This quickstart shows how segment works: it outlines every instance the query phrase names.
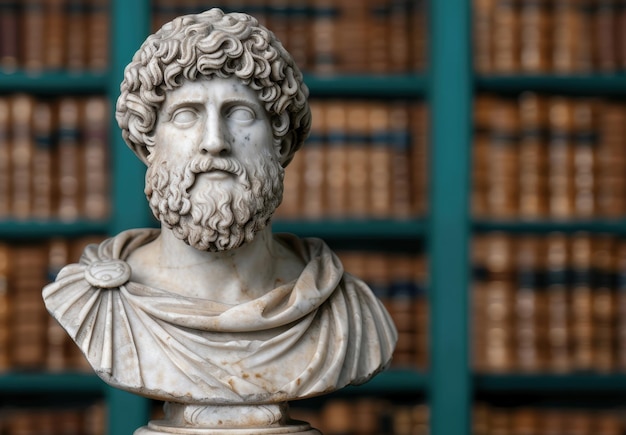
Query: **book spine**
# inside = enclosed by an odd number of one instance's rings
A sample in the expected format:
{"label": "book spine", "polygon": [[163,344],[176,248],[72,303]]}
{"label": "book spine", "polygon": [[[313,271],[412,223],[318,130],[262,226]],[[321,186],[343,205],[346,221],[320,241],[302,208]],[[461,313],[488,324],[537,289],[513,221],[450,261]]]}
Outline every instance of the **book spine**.
{"label": "book spine", "polygon": [[514,368],[513,349],[513,309],[514,305],[513,300],[514,293],[513,286],[513,240],[511,236],[500,232],[494,232],[487,235],[486,258],[486,272],[488,278],[485,291],[485,333],[486,363],[490,372],[509,372]]}
{"label": "book spine", "polygon": [[74,98],[64,98],[58,102],[58,117],[59,121],[58,144],[58,184],[59,198],[58,217],[64,221],[71,221],[77,219],[80,214],[80,178],[79,174],[80,158],[79,154],[80,150],[80,134],[79,130],[80,120],[80,108],[78,100]]}
{"label": "book spine", "polygon": [[347,198],[347,212],[350,217],[363,218],[368,216],[370,211],[368,194],[370,190],[371,181],[368,163],[370,151],[370,146],[367,129],[368,121],[368,107],[358,102],[347,103],[346,110],[346,123],[348,143],[346,147],[347,163],[347,187],[348,191]]}
{"label": "book spine", "polygon": [[626,214],[626,173],[623,168],[626,164],[626,151],[622,145],[626,140],[626,110],[622,104],[608,101],[604,101],[599,111],[600,115],[598,130],[598,142],[596,146],[597,178],[595,197],[599,216],[614,218],[620,217]]}
{"label": "book spine", "polygon": [[535,219],[544,218],[547,214],[547,181],[546,177],[547,169],[547,146],[548,112],[545,98],[535,93],[525,92],[519,98],[520,135],[519,154],[519,214],[522,219]]}
{"label": "book spine", "polygon": [[572,138],[573,118],[572,101],[566,98],[554,97],[550,103],[550,135],[548,151],[548,189],[549,213],[552,218],[570,218],[574,215],[573,154]]}
{"label": "book spine", "polygon": [[410,70],[410,48],[411,44],[410,31],[411,2],[404,0],[391,0],[388,2],[389,14],[387,25],[389,34],[388,69],[388,73],[402,73]]}
{"label": "book spine", "polygon": [[597,140],[596,135],[596,118],[595,107],[592,101],[586,100],[574,101],[573,114],[573,128],[574,132],[573,141],[573,172],[574,194],[574,205],[575,215],[582,218],[591,218],[596,214],[595,193],[596,190],[595,185],[596,164],[595,160],[596,144]]}
{"label": "book spine", "polygon": [[551,25],[550,19],[551,15],[548,8],[548,4],[546,0],[527,0],[520,3],[520,69],[525,72],[534,73],[546,73],[551,69],[550,60],[550,50],[551,46],[549,36],[549,32]]}
{"label": "book spine", "polygon": [[11,328],[12,323],[11,314],[12,309],[10,295],[12,277],[11,272],[13,269],[10,246],[4,243],[0,243],[0,371],[8,371],[11,367],[11,343],[12,339]]}
{"label": "book spine", "polygon": [[20,2],[17,0],[0,0],[0,69],[7,72],[15,71],[18,67],[21,61],[19,47],[19,43],[21,31],[20,8]]}
{"label": "book spine", "polygon": [[488,168],[490,135],[490,118],[494,103],[494,98],[489,95],[479,95],[475,100],[473,113],[474,119],[474,134],[472,150],[472,179],[471,204],[472,216],[479,218],[483,218],[489,216],[489,209],[487,197],[487,193],[489,186]]}
{"label": "book spine", "polygon": [[547,366],[550,371],[560,373],[571,371],[570,341],[569,318],[569,299],[568,270],[570,263],[568,241],[567,237],[561,233],[550,233],[547,238],[547,260],[546,303],[547,313],[546,317],[548,357]]}
{"label": "book spine", "polygon": [[338,41],[337,32],[337,24],[339,12],[335,4],[332,0],[312,0],[311,6],[312,6],[311,28],[312,36],[311,42],[312,60],[311,64],[312,72],[323,74],[335,73],[338,71],[337,46]]}
{"label": "book spine", "polygon": [[615,264],[616,268],[616,318],[616,347],[617,351],[616,360],[617,369],[620,371],[626,371],[626,240],[620,239],[617,243]]}
{"label": "book spine", "polygon": [[541,372],[545,366],[545,347],[541,344],[543,332],[541,323],[544,317],[545,301],[545,292],[542,288],[540,268],[543,264],[541,238],[528,236],[518,238],[516,249],[517,276],[515,300],[515,321],[516,365],[519,370],[526,372]]}
{"label": "book spine", "polygon": [[513,73],[519,71],[520,38],[519,27],[519,6],[517,0],[495,0],[493,15],[493,72],[498,73]]}
{"label": "book spine", "polygon": [[370,140],[370,144],[368,160],[368,172],[370,181],[369,216],[376,218],[387,218],[392,216],[392,183],[391,178],[393,175],[392,160],[393,152],[390,141],[390,105],[379,103],[380,104],[373,103],[370,108],[368,121],[366,126],[369,126],[368,136]]}
{"label": "book spine", "polygon": [[346,217],[350,209],[348,205],[349,183],[349,164],[348,143],[349,139],[348,124],[348,109],[345,102],[333,101],[324,106],[324,124],[326,128],[326,143],[323,174],[325,187],[324,192],[326,201],[324,208],[325,214],[333,218]]}
{"label": "book spine", "polygon": [[0,218],[5,219],[11,214],[12,169],[11,160],[11,126],[12,122],[11,117],[11,100],[6,97],[0,97]]}
{"label": "book spine", "polygon": [[71,71],[84,71],[87,64],[87,26],[88,22],[87,17],[87,8],[86,4],[87,0],[67,0],[66,7],[66,20],[67,24],[66,31],[67,35],[66,40],[66,49],[67,55],[66,68]]}
{"label": "book spine", "polygon": [[34,98],[23,94],[19,94],[12,97],[11,102],[12,134],[11,164],[12,168],[12,212],[13,216],[19,219],[27,219],[32,216],[32,162],[33,158],[32,123],[32,116],[34,105]]}
{"label": "book spine", "polygon": [[109,5],[109,0],[89,0],[89,2],[86,19],[88,23],[86,30],[87,37],[86,58],[87,68],[92,71],[104,72],[109,64],[109,42],[110,38]]}
{"label": "book spine", "polygon": [[45,365],[46,357],[45,353],[47,333],[48,315],[40,299],[41,290],[47,281],[45,274],[47,263],[45,251],[40,244],[21,244],[13,246],[12,252],[14,264],[13,287],[11,309],[12,307],[12,341],[11,358],[14,366],[23,369],[42,369]]}
{"label": "book spine", "polygon": [[287,24],[289,37],[288,41],[289,45],[289,50],[294,60],[295,64],[299,66],[303,71],[307,71],[311,69],[310,58],[310,40],[312,39],[311,28],[311,21],[309,18],[309,0],[290,0],[290,17]]}
{"label": "book spine", "polygon": [[37,101],[34,108],[33,117],[34,148],[33,152],[32,171],[33,197],[32,216],[38,219],[45,220],[51,218],[53,213],[53,192],[52,188],[53,182],[53,175],[52,171],[53,161],[54,140],[53,135],[53,116],[52,109],[49,103],[45,101]]}
{"label": "book spine", "polygon": [[24,68],[32,72],[40,72],[44,69],[45,51],[44,45],[45,37],[45,9],[44,0],[25,0],[23,3],[22,18],[23,23],[21,40],[24,63]]}
{"label": "book spine", "polygon": [[499,99],[496,103],[491,114],[491,132],[489,140],[489,159],[487,163],[488,185],[487,198],[490,215],[499,218],[512,218],[518,214],[518,147],[519,127],[518,112],[515,102],[507,99]]}
{"label": "book spine", "polygon": [[492,48],[493,42],[492,37],[493,33],[494,19],[493,15],[494,13],[495,0],[473,0],[473,25],[474,61],[474,67],[477,73],[484,75],[489,74],[493,72],[493,52]]}
{"label": "book spine", "polygon": [[615,337],[614,323],[616,319],[615,312],[615,297],[613,289],[613,279],[615,256],[613,235],[597,235],[594,241],[593,254],[593,267],[597,274],[594,287],[592,300],[593,324],[593,366],[596,371],[603,372],[612,372],[615,367],[614,349]]}
{"label": "book spine", "polygon": [[[68,348],[68,335],[64,330],[52,316],[48,316],[47,332],[46,339],[46,369],[52,372],[58,372],[69,369],[67,350]],[[64,239],[56,238],[49,241],[48,246],[48,251],[47,278],[48,282],[53,282],[59,272],[65,265],[69,263],[69,242]]]}
{"label": "book spine", "polygon": [[311,101],[310,106],[313,119],[318,120],[313,124],[307,145],[299,151],[302,159],[305,164],[301,173],[302,175],[303,194],[302,203],[302,216],[313,219],[322,217],[324,213],[326,204],[325,197],[326,184],[325,179],[326,175],[325,171],[327,156],[326,144],[325,146],[327,128],[325,122],[325,115],[323,102],[315,101]]}
{"label": "book spine", "polygon": [[109,170],[107,154],[108,120],[109,106],[107,100],[102,97],[90,97],[84,103],[83,109],[84,113],[82,129],[84,136],[83,166],[81,183],[83,187],[84,197],[84,214],[88,219],[97,220],[105,219],[109,213]]}
{"label": "book spine", "polygon": [[[419,192],[412,187],[411,177],[420,177],[416,172],[422,169],[419,162],[426,157],[421,155],[424,144],[418,143],[418,137],[411,145],[411,135],[409,131],[409,118],[411,109],[406,102],[392,102],[388,110],[388,117],[389,133],[388,146],[390,174],[389,180],[390,214],[397,218],[408,218],[412,215],[414,198]],[[372,176],[373,182],[377,178]],[[413,166],[412,161],[416,162]]]}
{"label": "book spine", "polygon": [[360,33],[368,36],[364,38],[365,44],[361,43],[362,50],[366,55],[366,61],[359,71],[368,70],[374,73],[385,74],[390,72],[390,52],[392,48],[389,40],[390,34],[389,30],[390,6],[388,0],[369,0],[365,2],[357,1],[366,5],[361,26],[364,28]]}
{"label": "book spine", "polygon": [[66,59],[65,47],[66,43],[64,38],[65,36],[66,19],[65,0],[45,0],[45,26],[43,42],[44,48],[43,56],[45,69],[49,71],[59,71],[63,69],[65,65]]}
{"label": "book spine", "polygon": [[594,63],[597,69],[602,72],[614,72],[618,69],[617,54],[617,40],[619,35],[617,25],[619,21],[616,0],[596,0],[595,24],[594,29],[594,47],[595,59]]}
{"label": "book spine", "polygon": [[586,371],[593,369],[593,343],[594,323],[592,307],[593,284],[592,279],[592,239],[589,233],[579,233],[573,236],[571,247],[572,263],[571,317],[572,333],[572,368],[577,370]]}
{"label": "book spine", "polygon": [[424,215],[427,211],[428,207],[429,187],[429,146],[430,142],[429,135],[429,120],[428,109],[425,104],[418,103],[409,106],[409,112],[410,126],[409,131],[411,136],[410,145],[411,177],[411,183],[412,189],[410,195],[413,199],[412,212],[413,216],[417,216]]}

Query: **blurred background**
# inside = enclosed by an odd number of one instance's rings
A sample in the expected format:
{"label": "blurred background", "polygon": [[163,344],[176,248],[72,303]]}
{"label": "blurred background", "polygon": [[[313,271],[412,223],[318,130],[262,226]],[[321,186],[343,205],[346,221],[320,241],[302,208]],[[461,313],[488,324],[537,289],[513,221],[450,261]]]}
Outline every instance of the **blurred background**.
{"label": "blurred background", "polygon": [[51,434],[122,435],[161,415],[159,404],[108,388],[92,373],[82,356],[42,306],[41,289],[65,264],[78,261],[84,246],[129,228],[156,226],[143,195],[144,166],[126,149],[113,116],[124,67],[146,36],[176,16],[216,7],[250,13],[275,32],[305,74],[313,117],[311,136],[286,170],[284,199],[274,218],[273,231],[323,238],[338,253],[347,271],[365,280],[388,308],[400,332],[392,366],[366,385],[291,404],[292,414],[330,435],[623,435],[626,431],[626,131],[626,3],[621,0],[243,0],[222,1],[174,0],[0,0],[0,435]]}

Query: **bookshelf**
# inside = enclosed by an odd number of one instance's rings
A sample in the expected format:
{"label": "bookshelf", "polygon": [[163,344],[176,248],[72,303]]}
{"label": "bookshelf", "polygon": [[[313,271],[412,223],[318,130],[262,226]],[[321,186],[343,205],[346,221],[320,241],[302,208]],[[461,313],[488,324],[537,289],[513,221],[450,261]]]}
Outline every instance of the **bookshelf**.
{"label": "bookshelf", "polygon": [[[350,397],[359,395],[396,394],[426,396],[430,411],[431,433],[435,435],[470,435],[473,400],[476,395],[505,394],[542,394],[563,395],[574,393],[619,395],[626,391],[626,376],[619,374],[526,375],[515,374],[499,375],[473,374],[470,365],[469,291],[471,283],[469,248],[471,235],[493,231],[542,234],[554,231],[570,233],[582,230],[597,233],[626,234],[626,222],[622,219],[598,219],[571,221],[478,220],[470,217],[470,176],[473,129],[472,100],[476,92],[515,94],[525,90],[562,93],[570,95],[626,95],[626,76],[617,74],[568,76],[551,75],[533,76],[476,76],[472,66],[471,27],[471,2],[467,0],[450,0],[446,2],[431,1],[429,15],[429,63],[424,74],[323,76],[307,75],[305,79],[313,97],[423,98],[430,108],[430,188],[427,215],[411,220],[368,220],[276,221],[274,231],[359,243],[400,245],[405,242],[423,244],[429,260],[430,348],[430,369],[426,372],[395,370],[381,374],[365,386],[348,388],[344,393]],[[19,90],[41,94],[104,93],[114,100],[118,94],[124,68],[150,29],[150,0],[111,0],[111,65],[108,74],[79,74],[53,73],[33,76],[25,73],[0,74],[0,92]],[[116,233],[129,228],[153,225],[142,191],[144,168],[127,150],[115,121],[111,118],[112,188],[113,213],[109,221],[72,223],[3,221],[0,225],[0,239],[38,238],[52,235],[75,236],[87,233]],[[107,387],[94,376],[67,374],[7,374],[0,376],[0,395],[17,391],[35,393],[45,392],[86,393],[105,396],[109,409],[109,434],[129,434],[148,420],[149,404],[147,400]]]}

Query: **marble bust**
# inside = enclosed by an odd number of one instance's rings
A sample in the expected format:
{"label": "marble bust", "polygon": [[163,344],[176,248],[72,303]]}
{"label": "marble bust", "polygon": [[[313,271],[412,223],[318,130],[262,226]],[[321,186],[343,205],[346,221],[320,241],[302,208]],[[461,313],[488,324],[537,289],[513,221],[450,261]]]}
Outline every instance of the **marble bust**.
{"label": "marble bust", "polygon": [[166,402],[166,420],[140,429],[135,434],[178,433],[319,433],[307,425],[288,422],[286,402],[327,393],[351,384],[361,384],[389,365],[398,334],[387,312],[363,282],[345,272],[336,255],[319,239],[272,233],[270,220],[282,197],[284,170],[309,133],[311,122],[307,88],[296,65],[278,40],[252,16],[213,9],[203,13],[178,17],[147,38],[126,68],[115,115],[128,145],[147,166],[145,192],[154,215],[161,223],[161,229],[130,229],[85,250],[79,263],[66,266],[42,293],[47,308],[80,348],[97,374],[109,385]]}

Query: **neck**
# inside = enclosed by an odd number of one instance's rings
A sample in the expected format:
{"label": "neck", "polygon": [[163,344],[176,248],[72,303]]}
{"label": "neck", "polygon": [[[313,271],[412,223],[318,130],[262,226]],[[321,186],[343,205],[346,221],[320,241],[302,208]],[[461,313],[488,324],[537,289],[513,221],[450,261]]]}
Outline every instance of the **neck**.
{"label": "neck", "polygon": [[168,286],[175,292],[183,295],[213,300],[229,304],[241,303],[260,296],[275,286],[276,265],[277,247],[272,235],[270,225],[260,231],[252,241],[238,248],[220,252],[201,251],[187,244],[175,236],[171,230],[163,228],[158,242],[158,267],[168,276],[176,280]]}

